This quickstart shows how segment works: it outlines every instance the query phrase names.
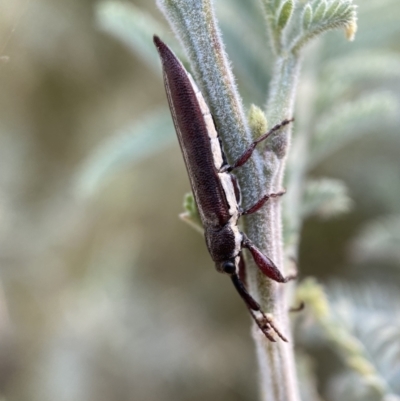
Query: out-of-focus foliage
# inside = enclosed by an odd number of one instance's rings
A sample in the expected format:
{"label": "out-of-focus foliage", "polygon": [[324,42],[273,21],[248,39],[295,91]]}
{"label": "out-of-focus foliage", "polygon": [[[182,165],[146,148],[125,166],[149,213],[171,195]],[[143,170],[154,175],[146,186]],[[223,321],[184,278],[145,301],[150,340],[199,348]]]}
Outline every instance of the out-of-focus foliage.
{"label": "out-of-focus foliage", "polygon": [[352,248],[354,260],[359,263],[376,263],[388,262],[397,265],[400,269],[400,215],[392,215],[388,216],[384,216],[367,223],[361,230],[359,234],[355,239]]}
{"label": "out-of-focus foliage", "polygon": [[320,180],[310,180],[307,184],[304,195],[303,214],[305,219],[314,215],[324,218],[328,218],[348,212],[351,208],[352,202],[349,197],[347,188],[342,181],[334,180],[325,178]]}
{"label": "out-of-focus foliage", "polygon": [[[397,97],[393,94],[389,92],[383,93],[375,92],[371,94],[361,94],[359,98],[355,100],[341,104],[335,108],[331,108],[328,115],[320,115],[316,124],[315,130],[316,134],[313,139],[309,163],[311,168],[322,161],[334,152],[343,148],[362,136],[368,134],[375,124],[375,129],[379,129],[388,121],[393,121],[399,110],[399,103]],[[339,101],[336,97],[335,102]]]}
{"label": "out-of-focus foliage", "polygon": [[[329,389],[330,399],[337,400],[355,400],[362,399],[370,401],[389,399],[399,394],[400,389],[400,299],[396,287],[383,288],[376,285],[351,285],[337,284],[328,286],[326,296],[323,289],[312,280],[308,279],[299,287],[298,296],[306,301],[310,308],[308,312],[309,316],[303,316],[302,326],[304,331],[309,333],[305,341],[315,342],[318,335],[320,345],[326,341],[330,343],[341,359],[347,366],[346,371],[335,375]],[[315,332],[315,324],[321,330]],[[309,319],[314,317],[315,321]]]}
{"label": "out-of-focus foliage", "polygon": [[300,394],[302,400],[316,401],[322,401],[318,392],[318,386],[317,381],[315,375],[315,367],[313,362],[311,358],[306,354],[301,352],[296,352],[296,365],[298,377],[299,382]]}
{"label": "out-of-focus foliage", "polygon": [[[168,110],[150,35],[170,31],[152,2],[139,0],[115,5],[113,17],[104,4],[77,0],[1,1],[0,26],[0,145],[0,397],[8,401],[175,400],[254,400],[258,391],[246,312],[227,281],[214,272],[199,235],[178,220],[182,196],[189,188],[177,143],[169,141],[170,123],[146,140],[146,127],[138,122],[157,125]],[[309,175],[320,182],[334,178],[307,215],[326,209],[326,193],[340,200],[333,209],[343,211],[352,198],[352,211],[329,222],[306,221],[298,260],[301,273],[353,282],[327,287],[332,321],[353,337],[368,355],[368,362],[380,378],[378,392],[360,372],[362,363],[348,363],[346,349],[315,325],[310,306],[296,316],[301,322],[297,343],[308,360],[299,366],[307,386],[304,399],[317,399],[316,387],[324,399],[353,401],[397,400],[400,395],[398,295],[400,281],[397,250],[400,189],[399,172],[400,139],[399,128],[400,3],[396,0],[365,0],[357,2],[359,28],[354,43],[343,42],[341,32],[327,33],[307,57],[314,60],[299,76],[313,75],[300,93],[313,93],[307,125],[317,152],[310,154]],[[246,106],[264,103],[270,75],[269,52],[260,5],[257,1],[215,0],[223,35]],[[76,198],[77,183],[89,193],[93,196]],[[375,285],[368,284],[373,263]],[[176,47],[171,34],[167,42]],[[291,18],[299,16],[296,6]],[[299,109],[305,99],[298,98]]]}
{"label": "out-of-focus foliage", "polygon": [[142,57],[149,67],[154,68],[156,73],[158,73],[159,58],[153,47],[149,46],[149,39],[156,33],[170,42],[174,42],[175,46],[170,46],[178,48],[176,41],[163,24],[143,9],[132,4],[116,1],[98,3],[96,10],[96,18],[98,26],[106,32],[108,32],[116,37],[129,47],[136,53]]}
{"label": "out-of-focus foliage", "polygon": [[98,150],[94,152],[78,174],[78,181],[76,184],[78,196],[93,196],[95,191],[98,187],[105,179],[107,175],[113,175],[117,173],[122,169],[126,168],[126,164],[131,164],[138,163],[148,157],[153,155],[167,145],[174,139],[174,130],[169,113],[165,110],[153,113],[144,121],[132,124],[120,132],[116,133],[106,141],[99,146]]}
{"label": "out-of-focus foliage", "polygon": [[[361,376],[362,385],[356,386],[347,384],[346,388],[336,392],[335,399],[339,400],[344,398],[351,399],[347,393],[368,393],[369,397],[365,396],[365,400],[389,399],[400,393],[400,300],[398,288],[394,287],[383,288],[374,284],[355,286],[333,285],[329,290],[331,305],[337,320],[340,320],[342,325],[356,337],[364,349],[369,363],[374,366],[375,376],[371,370],[367,368],[368,364],[362,361],[360,357],[356,357],[350,361],[350,367]],[[330,390],[335,392],[335,387]]]}

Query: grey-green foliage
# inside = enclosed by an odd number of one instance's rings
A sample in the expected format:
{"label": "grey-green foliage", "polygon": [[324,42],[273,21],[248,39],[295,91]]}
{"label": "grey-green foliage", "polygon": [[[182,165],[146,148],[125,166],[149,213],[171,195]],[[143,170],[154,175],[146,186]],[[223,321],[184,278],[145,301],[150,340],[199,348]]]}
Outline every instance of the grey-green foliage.
{"label": "grey-green foliage", "polygon": [[331,284],[325,290],[312,279],[307,279],[299,286],[298,295],[308,306],[306,313],[315,320],[315,326],[319,328],[318,341],[310,329],[314,326],[309,325],[306,331],[313,335],[307,338],[314,343],[325,343],[334,349],[342,362],[342,371],[331,381],[329,398],[334,400],[371,401],[377,401],[400,394],[400,297],[396,287],[390,288],[377,285],[350,285],[342,283]]}
{"label": "grey-green foliage", "polygon": [[123,169],[128,165],[132,165],[141,161],[150,155],[162,149],[174,139],[174,128],[169,113],[164,109],[151,114],[141,121],[135,122],[116,133],[97,147],[86,161],[79,172],[76,179],[75,188],[77,196],[82,197],[87,197],[92,195],[107,178],[115,174]]}
{"label": "grey-green foliage", "polygon": [[[397,40],[393,39],[400,30],[397,14],[400,10],[398,0],[364,0],[360,4],[360,22],[363,26],[351,47],[333,35],[325,38],[318,50],[325,57],[316,58],[313,87],[315,98],[310,111],[308,131],[311,143],[304,179],[301,205],[302,219],[312,215],[328,217],[347,211],[351,205],[348,189],[343,181],[330,179],[309,180],[308,173],[322,162],[351,143],[363,140],[368,133],[380,135],[382,142],[396,131],[392,128],[399,119],[399,99],[395,91],[400,72],[400,56],[396,50]],[[316,314],[325,327],[322,341],[327,340],[338,352],[347,367],[343,374],[335,379],[331,394],[333,400],[375,401],[374,396],[385,401],[393,401],[400,392],[397,383],[400,383],[398,309],[400,302],[397,293],[378,286],[354,287],[337,286],[328,291],[331,304],[329,318],[324,309],[328,308],[322,300],[316,307]],[[239,84],[245,91],[244,98],[250,102],[265,103],[265,93],[271,70],[271,50],[267,48],[260,11],[255,2],[238,0],[216,1],[227,49],[235,52],[231,54]],[[263,7],[273,51],[298,51],[317,34],[336,27],[344,27],[350,40],[355,31],[355,5],[349,0],[318,0],[306,1],[262,0]],[[173,129],[167,111],[150,115],[146,125],[133,125],[127,134],[117,134],[115,139],[109,140],[95,152],[80,173],[79,186],[84,193],[90,193],[112,172],[162,149],[173,137]],[[124,42],[153,69],[159,65],[151,40],[152,34],[157,33],[171,45],[181,59],[185,57],[164,25],[143,10],[126,3],[103,2],[98,5],[97,19],[99,27]],[[398,260],[397,245],[399,229],[397,219],[390,218],[366,226],[355,243],[359,264],[370,258],[378,262],[386,257]],[[308,367],[303,375],[311,384],[305,399],[317,398],[313,384],[312,369]],[[186,210],[192,223],[198,222],[192,196],[186,198]],[[392,40],[391,52],[384,48]]]}
{"label": "grey-green foliage", "polygon": [[311,149],[311,153],[309,161],[309,168],[313,167],[324,159],[353,141],[360,138],[374,130],[378,129],[387,121],[393,121],[399,109],[399,103],[397,97],[390,92],[377,92],[370,94],[362,94],[359,98],[352,101],[341,104],[329,111],[326,115],[322,114],[318,119],[315,126],[315,134],[312,140]]}
{"label": "grey-green foliage", "polygon": [[[329,30],[337,28],[345,28],[348,39],[352,40],[357,29],[356,20],[356,7],[351,0],[320,0],[306,2],[298,13],[296,24],[290,27],[294,32],[294,38],[290,39],[291,42],[289,47],[290,51],[298,52],[305,44],[322,33]],[[289,24],[294,12],[295,6],[299,4],[293,0],[277,1],[262,0],[263,5],[268,25],[272,46],[277,53],[282,47],[286,47],[284,42],[288,38],[282,37],[281,33]]]}
{"label": "grey-green foliage", "polygon": [[387,262],[396,264],[400,269],[400,215],[393,215],[380,217],[364,225],[353,242],[352,251],[353,260],[358,263],[378,263]]}
{"label": "grey-green foliage", "polygon": [[301,15],[301,21],[302,31],[293,41],[291,45],[294,51],[298,51],[311,39],[323,32],[340,27],[346,27],[346,35],[349,40],[353,40],[356,29],[356,7],[351,0],[324,0],[320,1],[312,1],[306,4]]}
{"label": "grey-green foliage", "polygon": [[[400,56],[393,52],[390,52],[383,49],[377,50],[363,50],[332,59],[323,68],[321,74],[320,86],[318,103],[320,108],[329,108],[340,100],[349,96],[349,94],[361,92],[361,96],[371,97],[375,92],[375,88],[387,84],[398,82],[400,75]],[[370,88],[371,92],[366,93],[365,87]],[[391,103],[394,104],[393,93]],[[395,102],[398,104],[398,98]]]}
{"label": "grey-green foliage", "polygon": [[[308,131],[310,139],[310,146],[306,171],[311,171],[335,154],[365,139],[368,134],[379,135],[381,143],[395,137],[395,125],[399,120],[399,99],[393,84],[398,81],[400,60],[397,53],[388,51],[383,48],[375,49],[363,49],[331,55],[328,52],[329,47],[325,47],[326,59],[317,61],[317,73],[314,73],[314,103],[307,111],[311,113],[305,118],[312,123],[304,129]],[[302,14],[303,28],[312,31],[312,26],[322,15],[326,15],[327,9],[333,9],[338,2],[321,2],[315,1],[305,5]],[[318,214],[317,209],[312,214],[309,209],[310,202],[309,193],[310,188],[306,189],[303,207],[306,212],[303,217],[313,214]],[[324,187],[327,192],[337,193],[338,188],[332,187]],[[341,190],[351,195],[352,190],[345,190],[345,183],[340,183]],[[372,0],[363,4],[363,8],[377,3]],[[330,39],[330,45],[340,46],[340,42],[333,43]],[[343,207],[342,212],[346,211],[347,207]],[[357,41],[353,44],[357,47]]]}
{"label": "grey-green foliage", "polygon": [[[359,51],[345,53],[342,57],[331,58],[321,69],[314,119],[317,123],[312,134],[314,151],[309,161],[309,168],[313,168],[334,153],[367,139],[367,133],[377,143],[394,149],[400,145],[398,140],[399,102],[397,86],[400,70],[399,52],[387,51],[382,40],[380,48],[366,47],[364,34],[360,32],[362,46]],[[321,338],[327,340],[332,347],[337,350],[344,364],[343,371],[331,377],[327,398],[337,401],[398,401],[400,397],[400,354],[399,350],[400,329],[398,288],[388,288],[382,284],[373,286],[336,286],[328,292],[331,304],[332,319]],[[396,271],[384,270],[382,263],[400,264],[398,249],[400,245],[399,238],[400,227],[397,214],[376,219],[362,228],[352,244],[352,259],[359,267],[354,273],[364,277],[369,273],[363,264],[373,265],[374,271],[394,280]],[[387,180],[395,182],[396,161],[391,159],[391,155],[377,157],[377,153],[371,150],[369,165],[382,164],[382,170],[388,173],[372,174],[374,170],[367,165],[358,167],[359,171],[364,169],[364,190],[362,194],[367,200],[373,190],[373,197],[389,198],[388,192],[380,189]],[[375,44],[381,30],[386,31],[386,20],[377,16],[386,11],[381,3],[372,0],[365,3],[365,8],[376,7],[364,25],[374,32],[374,40],[367,44]],[[385,2],[387,8],[396,8],[394,2]],[[346,168],[353,168],[349,162],[343,169],[350,176]],[[381,27],[371,28],[380,20]],[[352,347],[350,339],[358,340]],[[394,207],[388,212],[397,212]],[[382,34],[381,39],[389,39]],[[388,184],[387,188],[396,186]]]}
{"label": "grey-green foliage", "polygon": [[[341,284],[336,284],[328,287],[328,296],[330,300],[332,312],[337,323],[358,339],[362,351],[359,355],[355,354],[349,364],[350,369],[357,373],[358,379],[357,385],[346,380],[345,376],[342,376],[343,383],[334,390],[336,400],[356,400],[377,401],[391,397],[400,396],[400,296],[397,288],[377,285],[363,285],[353,286]],[[354,398],[355,394],[364,392],[363,398]],[[349,352],[345,348],[343,352]]]}
{"label": "grey-green foliage", "polygon": [[117,38],[145,61],[149,67],[154,69],[157,74],[159,70],[159,60],[157,55],[153,48],[148,45],[152,43],[152,38],[155,32],[169,40],[171,47],[178,49],[176,41],[170,34],[163,24],[158,21],[149,13],[134,5],[117,1],[106,1],[98,4],[96,11],[96,16],[97,24],[100,29]]}
{"label": "grey-green foliage", "polygon": [[353,203],[349,196],[347,188],[343,181],[337,180],[324,178],[326,179],[313,180],[309,180],[306,185],[304,194],[303,205],[303,219],[314,215],[325,219],[339,215],[348,212],[351,208]]}

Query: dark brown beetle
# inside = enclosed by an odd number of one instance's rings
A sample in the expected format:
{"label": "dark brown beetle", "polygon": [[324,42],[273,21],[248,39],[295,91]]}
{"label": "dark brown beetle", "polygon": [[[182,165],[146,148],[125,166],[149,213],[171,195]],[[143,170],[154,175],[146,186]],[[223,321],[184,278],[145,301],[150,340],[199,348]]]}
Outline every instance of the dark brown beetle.
{"label": "dark brown beetle", "polygon": [[285,341],[285,337],[280,333],[246,289],[241,277],[241,271],[244,267],[242,249],[247,248],[251,253],[255,262],[262,272],[272,280],[283,283],[293,278],[293,276],[284,277],[272,261],[258,249],[246,235],[239,230],[238,221],[240,216],[253,213],[260,209],[268,199],[281,196],[284,192],[265,195],[249,209],[243,210],[240,206],[240,191],[235,177],[230,171],[243,165],[251,156],[257,144],[264,140],[271,134],[291,122],[293,120],[284,120],[251,144],[233,165],[228,165],[209,109],[195,82],[169,47],[154,35],[154,41],[162,62],[165,88],[175,128],[188,173],[193,193],[204,229],[206,244],[218,271],[229,275],[235,287],[241,296],[258,326],[270,341],[276,341],[271,334],[271,328]]}

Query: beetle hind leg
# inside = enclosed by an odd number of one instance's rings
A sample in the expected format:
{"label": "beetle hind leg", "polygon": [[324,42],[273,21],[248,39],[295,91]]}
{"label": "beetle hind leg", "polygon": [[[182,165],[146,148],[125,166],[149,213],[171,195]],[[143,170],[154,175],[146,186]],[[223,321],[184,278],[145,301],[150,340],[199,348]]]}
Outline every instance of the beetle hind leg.
{"label": "beetle hind leg", "polygon": [[296,278],[297,278],[297,271],[296,273],[285,276],[284,277],[280,271],[270,258],[269,258],[261,252],[245,234],[242,234],[243,236],[242,246],[250,251],[256,264],[263,274],[275,281],[281,283],[285,283]]}

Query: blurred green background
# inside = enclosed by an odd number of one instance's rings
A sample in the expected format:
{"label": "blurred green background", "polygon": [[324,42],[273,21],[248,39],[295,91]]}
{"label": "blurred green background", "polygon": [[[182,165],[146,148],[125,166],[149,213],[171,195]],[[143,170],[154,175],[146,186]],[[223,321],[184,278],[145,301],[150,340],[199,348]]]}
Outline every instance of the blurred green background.
{"label": "blurred green background", "polygon": [[[93,0],[1,0],[0,5],[0,331],[0,401],[205,400],[255,400],[258,392],[256,366],[247,312],[225,276],[216,274],[201,236],[178,219],[184,193],[190,190],[185,169],[171,126],[161,75],[151,44],[144,48],[148,15],[169,33],[169,27],[151,0],[127,2],[150,13],[137,19],[143,38],[131,46],[111,33]],[[341,31],[327,34],[314,50],[319,55],[312,68],[316,73],[316,116],[337,116],[339,132],[345,123],[347,139],[310,170],[314,177],[326,176],[343,180],[352,199],[352,211],[329,220],[311,217],[304,226],[299,263],[301,277],[312,275],[335,288],[332,303],[371,298],[370,306],[380,317],[385,308],[396,328],[393,343],[400,342],[400,318],[398,296],[400,277],[400,141],[399,130],[400,60],[400,4],[396,1],[359,0],[359,30],[354,43],[346,42]],[[245,105],[265,103],[270,65],[266,48],[267,39],[258,1],[216,1],[217,12]],[[311,346],[300,316],[298,347],[311,353],[318,376],[318,390],[326,400],[367,398],[339,398],[338,375],[344,372],[342,362],[323,341]],[[396,355],[391,374],[400,374],[400,353]],[[366,322],[355,305],[353,325]],[[384,294],[395,294],[383,303]],[[392,393],[400,394],[395,385]]]}

